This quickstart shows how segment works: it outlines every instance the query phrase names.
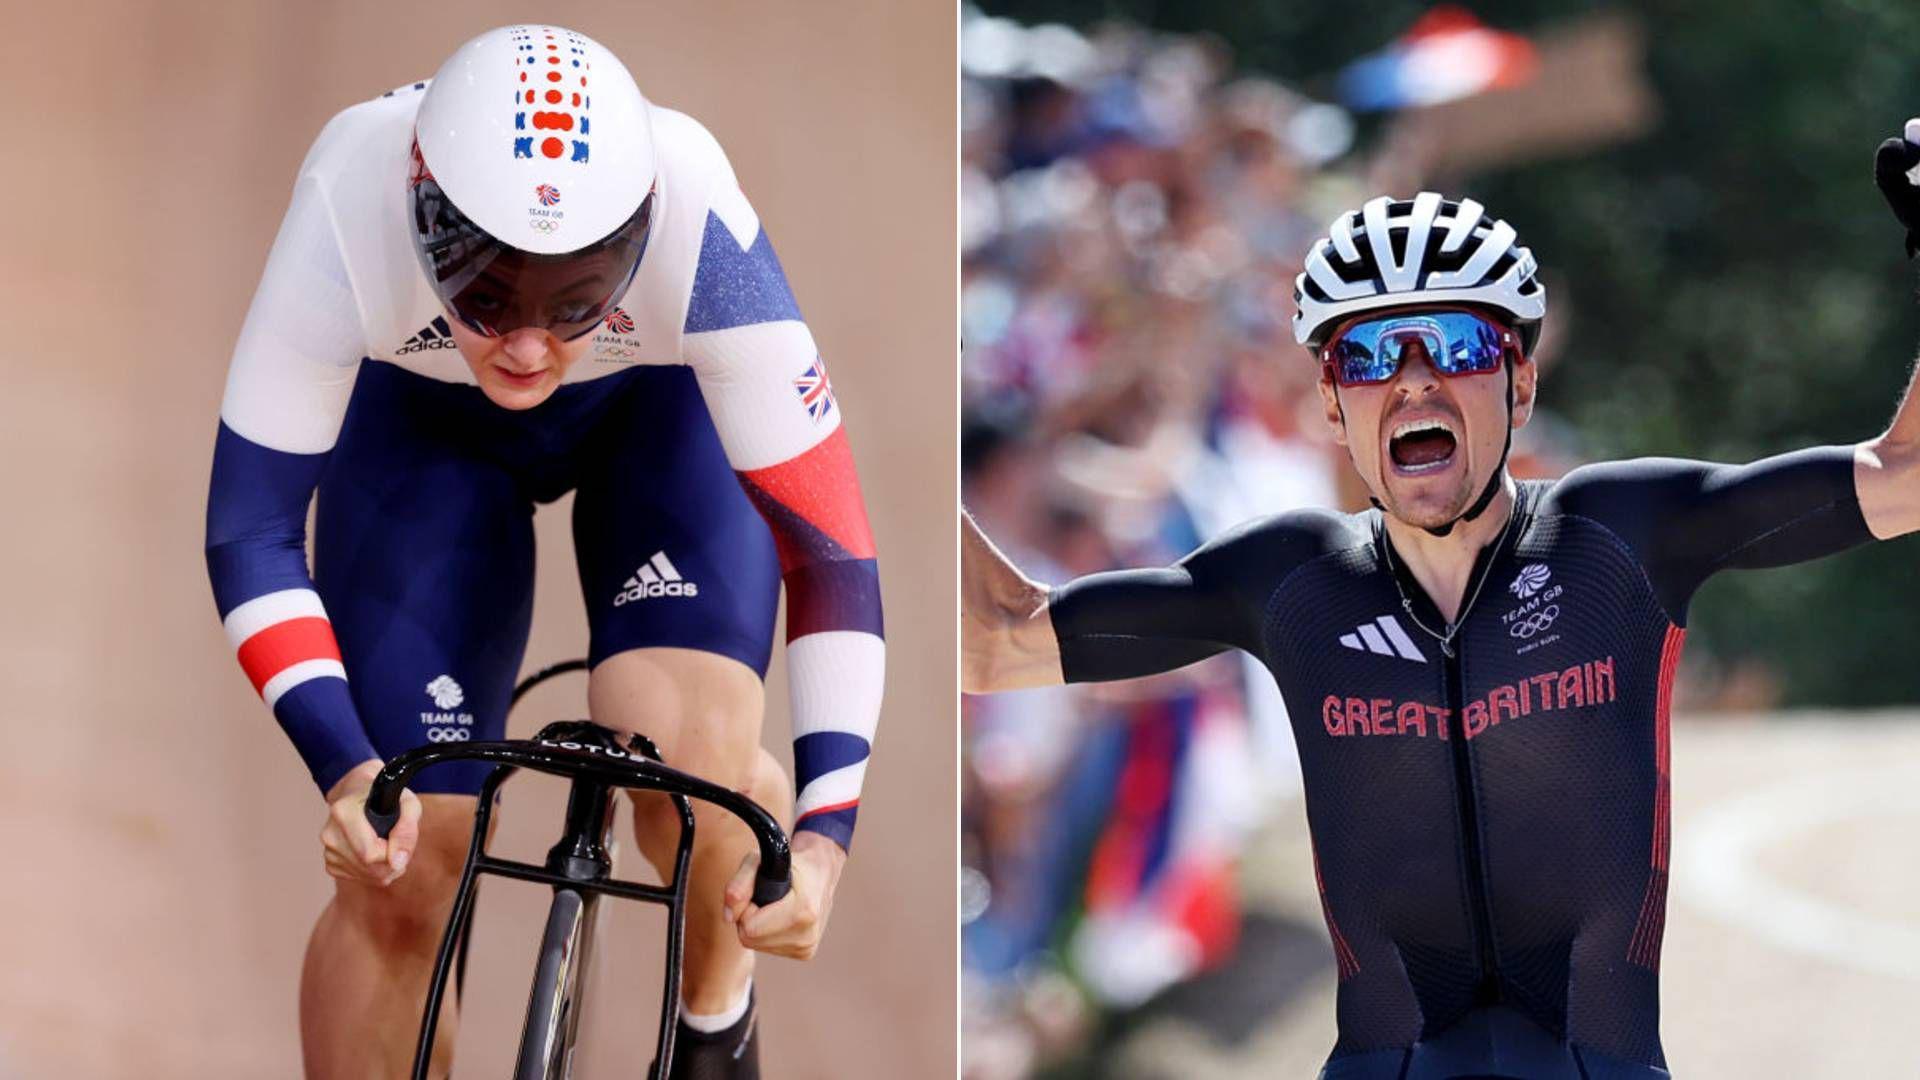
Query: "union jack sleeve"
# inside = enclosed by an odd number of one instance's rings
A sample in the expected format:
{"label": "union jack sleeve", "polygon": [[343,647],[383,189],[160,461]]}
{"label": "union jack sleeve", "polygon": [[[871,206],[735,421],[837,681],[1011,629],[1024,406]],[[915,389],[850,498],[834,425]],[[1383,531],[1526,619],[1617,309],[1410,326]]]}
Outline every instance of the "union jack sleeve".
{"label": "union jack sleeve", "polygon": [[696,373],[723,444],[742,486],[775,535],[787,597],[787,640],[797,797],[795,831],[815,831],[849,848],[881,702],[884,677],[883,625],[875,550],[850,449],[828,374],[758,218],[729,177],[709,212],[683,336],[685,357]]}

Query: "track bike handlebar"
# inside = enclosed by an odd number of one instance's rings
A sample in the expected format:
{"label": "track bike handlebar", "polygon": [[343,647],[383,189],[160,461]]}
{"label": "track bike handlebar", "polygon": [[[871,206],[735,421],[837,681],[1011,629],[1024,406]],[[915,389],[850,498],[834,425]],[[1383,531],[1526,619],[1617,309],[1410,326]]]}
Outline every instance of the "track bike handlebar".
{"label": "track bike handlebar", "polygon": [[627,750],[591,741],[549,737],[552,726],[529,740],[435,744],[407,750],[385,763],[368,793],[365,808],[367,820],[384,840],[398,820],[400,795],[413,776],[424,768],[454,760],[482,760],[571,779],[588,778],[614,787],[661,792],[706,801],[732,814],[749,826],[759,847],[760,860],[753,889],[753,903],[765,907],[785,897],[790,889],[790,840],[775,818],[746,795],[695,777]]}

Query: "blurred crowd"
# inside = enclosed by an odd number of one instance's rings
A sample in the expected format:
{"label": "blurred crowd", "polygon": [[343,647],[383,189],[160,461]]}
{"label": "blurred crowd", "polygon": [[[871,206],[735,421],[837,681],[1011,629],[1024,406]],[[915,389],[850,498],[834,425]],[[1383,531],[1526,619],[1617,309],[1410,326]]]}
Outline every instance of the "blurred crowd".
{"label": "blurred crowd", "polygon": [[[1408,196],[1428,178],[1408,174],[1407,155],[1359,148],[1350,112],[1241,70],[1219,41],[1108,25],[1086,33],[1060,26],[1027,27],[968,10],[962,25],[963,498],[984,529],[1028,574],[1048,583],[1114,567],[1166,564],[1235,522],[1304,505],[1364,508],[1367,494],[1328,432],[1310,358],[1291,340],[1292,284],[1306,250],[1333,216],[1380,192]],[[1133,1007],[1230,956],[1240,922],[1234,869],[1246,839],[1270,807],[1299,788],[1291,734],[1278,693],[1252,659],[1230,654],[1154,680],[967,698],[963,708],[963,1039],[969,1078],[1024,1076],[1083,1047],[1103,1013]],[[1516,473],[1554,476],[1577,462],[1577,447],[1548,411],[1515,442]]]}

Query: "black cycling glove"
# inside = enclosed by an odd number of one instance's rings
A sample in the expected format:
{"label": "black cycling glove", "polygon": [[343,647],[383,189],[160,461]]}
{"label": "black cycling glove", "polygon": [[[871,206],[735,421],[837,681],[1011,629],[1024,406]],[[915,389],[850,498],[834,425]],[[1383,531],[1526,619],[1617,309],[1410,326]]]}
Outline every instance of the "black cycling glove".
{"label": "black cycling glove", "polygon": [[[1909,259],[1920,251],[1920,188],[1908,174],[1920,163],[1920,147],[1908,137],[1896,137],[1885,140],[1876,151],[1874,167],[1875,181],[1897,218],[1907,228],[1906,249]],[[1909,121],[1906,131],[1908,136],[1920,135],[1920,121]]]}

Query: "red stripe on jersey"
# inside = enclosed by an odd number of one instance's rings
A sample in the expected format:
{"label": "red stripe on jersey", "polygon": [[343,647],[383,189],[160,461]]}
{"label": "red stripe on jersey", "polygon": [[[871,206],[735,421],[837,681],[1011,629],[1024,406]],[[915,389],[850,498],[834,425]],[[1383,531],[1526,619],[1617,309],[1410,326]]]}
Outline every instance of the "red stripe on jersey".
{"label": "red stripe on jersey", "polygon": [[[854,461],[842,427],[808,450],[784,462],[761,469],[745,471],[740,474],[776,502],[796,514],[845,549],[853,559],[875,558],[875,549],[861,493]],[[783,572],[807,561],[775,530]]]}
{"label": "red stripe on jersey", "polygon": [[288,620],[268,626],[249,637],[238,648],[238,659],[257,692],[262,692],[265,684],[280,672],[294,664],[310,660],[341,660],[341,655],[328,619],[316,616],[308,616]]}
{"label": "red stripe on jersey", "polygon": [[798,820],[802,821],[815,816],[857,807],[859,803],[859,798],[842,802],[818,807],[803,813]]}
{"label": "red stripe on jersey", "polygon": [[1670,725],[1672,693],[1686,634],[1684,629],[1670,624],[1664,639],[1658,676],[1655,724],[1657,785],[1655,803],[1655,833],[1651,864],[1658,869],[1667,870],[1670,835]]}
{"label": "red stripe on jersey", "polygon": [[1310,841],[1310,848],[1318,893],[1322,906],[1323,914],[1336,956],[1337,979],[1342,982],[1358,973],[1360,968],[1356,958],[1338,926],[1333,914],[1327,897],[1317,852],[1317,844]]}
{"label": "red stripe on jersey", "polygon": [[1673,687],[1686,635],[1685,629],[1670,624],[1664,637],[1656,684],[1655,745],[1656,782],[1654,796],[1654,824],[1650,858],[1651,867],[1642,905],[1628,952],[1629,961],[1658,972],[1668,886],[1668,866],[1670,854],[1670,719]]}

